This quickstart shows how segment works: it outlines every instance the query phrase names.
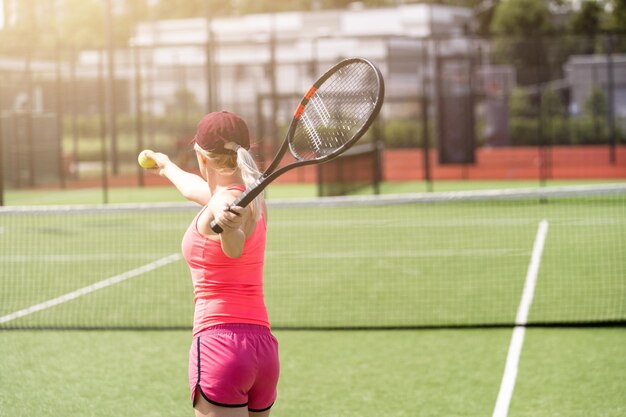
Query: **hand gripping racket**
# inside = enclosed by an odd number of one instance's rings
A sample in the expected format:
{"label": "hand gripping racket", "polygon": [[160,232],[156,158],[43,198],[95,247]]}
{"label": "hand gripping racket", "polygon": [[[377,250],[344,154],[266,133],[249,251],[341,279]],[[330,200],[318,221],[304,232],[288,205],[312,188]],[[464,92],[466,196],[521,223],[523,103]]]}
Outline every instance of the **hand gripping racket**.
{"label": "hand gripping racket", "polygon": [[[318,164],[332,160],[350,148],[368,129],[380,111],[384,98],[384,81],[378,68],[368,60],[360,58],[349,58],[338,63],[321,76],[306,93],[296,109],[283,144],[270,165],[256,182],[246,189],[243,194],[231,205],[244,207],[254,200],[271,182],[284,173],[294,168],[311,164]],[[288,148],[296,161],[282,167],[277,168]],[[210,225],[214,232],[221,233],[223,229],[213,220]]]}

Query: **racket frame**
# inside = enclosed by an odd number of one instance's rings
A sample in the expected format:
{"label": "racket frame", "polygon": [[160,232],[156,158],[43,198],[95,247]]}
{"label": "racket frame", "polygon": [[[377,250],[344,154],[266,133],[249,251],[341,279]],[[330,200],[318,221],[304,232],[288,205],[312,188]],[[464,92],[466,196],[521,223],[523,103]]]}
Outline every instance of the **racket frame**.
{"label": "racket frame", "polygon": [[[325,72],[309,89],[300,102],[295,111],[284,140],[279,150],[270,164],[257,181],[247,188],[240,197],[233,202],[231,206],[238,206],[245,207],[249,204],[272,182],[279,176],[292,169],[308,165],[324,163],[336,158],[349,148],[365,134],[378,115],[383,104],[385,92],[384,80],[380,71],[372,62],[364,58],[355,57],[342,60]],[[331,76],[343,67],[358,62],[363,62],[369,65],[375,72],[378,83],[378,90],[377,101],[365,124],[355,133],[351,139],[332,152],[321,157],[307,160],[299,159],[291,148],[291,140],[302,115],[307,105],[322,84]],[[278,168],[288,148],[297,161],[282,167]],[[221,233],[221,227],[213,220],[210,227],[217,233]]]}

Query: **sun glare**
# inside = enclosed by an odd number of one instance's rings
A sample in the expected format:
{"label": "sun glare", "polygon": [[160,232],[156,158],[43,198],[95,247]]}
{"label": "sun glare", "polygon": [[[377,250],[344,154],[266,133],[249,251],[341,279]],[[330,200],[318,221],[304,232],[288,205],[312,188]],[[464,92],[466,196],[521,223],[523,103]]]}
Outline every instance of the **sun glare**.
{"label": "sun glare", "polygon": [[4,12],[4,0],[0,0],[0,30],[2,30],[3,29],[5,25]]}

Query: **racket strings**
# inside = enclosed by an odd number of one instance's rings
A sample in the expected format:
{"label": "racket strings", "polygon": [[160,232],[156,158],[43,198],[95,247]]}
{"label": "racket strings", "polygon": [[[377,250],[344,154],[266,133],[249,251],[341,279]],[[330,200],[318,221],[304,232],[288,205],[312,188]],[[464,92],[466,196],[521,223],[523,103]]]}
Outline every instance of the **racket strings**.
{"label": "racket strings", "polygon": [[301,115],[291,142],[292,151],[300,160],[311,160],[323,157],[334,152],[352,140],[355,136],[368,121],[374,110],[378,99],[379,83],[375,70],[369,65],[363,62],[356,62],[340,68],[325,81],[310,98]]}

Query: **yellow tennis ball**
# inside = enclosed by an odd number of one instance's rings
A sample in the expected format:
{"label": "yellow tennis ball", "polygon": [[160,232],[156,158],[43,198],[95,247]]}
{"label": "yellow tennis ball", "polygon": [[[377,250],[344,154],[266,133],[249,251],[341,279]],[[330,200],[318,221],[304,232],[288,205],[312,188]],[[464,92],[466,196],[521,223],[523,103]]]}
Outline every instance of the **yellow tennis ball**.
{"label": "yellow tennis ball", "polygon": [[145,154],[148,152],[153,152],[149,150],[144,150],[139,154],[138,158],[138,162],[141,167],[145,169],[155,168],[156,164],[155,160],[154,160],[150,158]]}

